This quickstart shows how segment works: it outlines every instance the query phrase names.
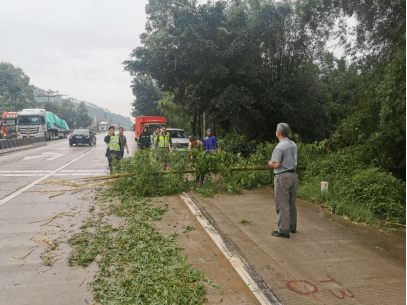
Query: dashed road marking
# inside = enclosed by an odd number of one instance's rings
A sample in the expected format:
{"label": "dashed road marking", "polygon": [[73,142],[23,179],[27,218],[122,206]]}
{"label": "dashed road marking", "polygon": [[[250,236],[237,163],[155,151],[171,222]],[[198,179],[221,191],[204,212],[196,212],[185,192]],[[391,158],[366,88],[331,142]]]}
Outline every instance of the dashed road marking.
{"label": "dashed road marking", "polygon": [[36,180],[19,190],[1,200],[0,201],[0,206],[6,203],[16,197],[25,192],[40,182],[56,174],[60,171],[93,151],[95,149],[91,149],[69,162],[55,170],[47,174]]}

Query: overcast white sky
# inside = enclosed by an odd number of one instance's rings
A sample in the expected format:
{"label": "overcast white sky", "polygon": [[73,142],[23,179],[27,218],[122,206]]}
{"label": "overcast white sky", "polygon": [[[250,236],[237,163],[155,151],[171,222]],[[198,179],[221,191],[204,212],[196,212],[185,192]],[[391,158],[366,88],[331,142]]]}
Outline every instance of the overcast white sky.
{"label": "overcast white sky", "polygon": [[30,78],[30,83],[44,90],[50,89],[77,99],[87,101],[108,109],[113,112],[129,117],[131,110],[131,103],[134,98],[130,87],[132,79],[128,72],[124,72],[122,62],[127,59],[134,48],[140,45],[139,36],[144,30],[146,20],[145,9],[148,0],[75,0],[68,1],[55,0],[2,0],[0,11],[0,61],[8,62],[22,69]]}

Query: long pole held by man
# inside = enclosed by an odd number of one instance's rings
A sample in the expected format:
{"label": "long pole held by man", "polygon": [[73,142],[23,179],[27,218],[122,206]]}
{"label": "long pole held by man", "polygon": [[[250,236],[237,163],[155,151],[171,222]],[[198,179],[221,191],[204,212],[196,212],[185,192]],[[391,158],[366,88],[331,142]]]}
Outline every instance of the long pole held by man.
{"label": "long pole held by man", "polygon": [[274,178],[274,184],[275,200],[278,224],[278,231],[273,231],[271,235],[278,237],[289,238],[291,233],[296,233],[297,227],[297,214],[295,201],[298,187],[298,179],[296,171],[297,165],[297,145],[287,137],[291,131],[288,124],[284,123],[280,123],[277,125],[276,136],[279,141],[278,145],[274,148],[271,159],[268,163],[269,167],[274,168],[275,180]]}

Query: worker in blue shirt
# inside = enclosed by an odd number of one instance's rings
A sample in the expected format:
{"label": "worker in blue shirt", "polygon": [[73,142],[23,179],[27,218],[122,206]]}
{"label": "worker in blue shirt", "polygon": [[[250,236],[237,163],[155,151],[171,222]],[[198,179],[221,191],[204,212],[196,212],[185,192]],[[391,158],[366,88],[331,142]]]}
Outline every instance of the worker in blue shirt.
{"label": "worker in blue shirt", "polygon": [[207,134],[207,136],[203,139],[204,147],[205,145],[205,150],[212,152],[212,151],[217,152],[218,148],[217,142],[217,138],[213,135],[212,136],[212,132],[210,128],[208,128],[206,132]]}

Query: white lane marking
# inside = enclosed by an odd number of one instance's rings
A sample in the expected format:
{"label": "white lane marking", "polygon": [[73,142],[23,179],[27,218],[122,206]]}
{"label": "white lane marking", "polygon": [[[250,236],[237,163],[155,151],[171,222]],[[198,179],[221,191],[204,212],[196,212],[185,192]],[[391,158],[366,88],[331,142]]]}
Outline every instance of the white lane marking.
{"label": "white lane marking", "polygon": [[70,175],[75,176],[85,176],[90,174],[92,173],[73,173]]}
{"label": "white lane marking", "polygon": [[95,149],[90,150],[71,161],[51,172],[36,180],[28,185],[8,196],[0,201],[0,206],[6,203],[12,199],[23,193],[31,188],[43,180],[44,180],[55,174],[61,170],[75,162],[93,151]]}
{"label": "white lane marking", "polygon": [[43,157],[43,155],[38,155],[40,156],[36,155],[38,156],[28,156],[24,157],[23,162],[25,160],[29,160]]}
{"label": "white lane marking", "polygon": [[43,157],[47,157],[51,156],[51,158],[45,160],[53,160],[62,156],[66,154],[55,153],[49,152],[44,152],[46,153],[42,153],[42,155],[32,156],[26,156],[23,160],[23,161],[28,160],[35,159]]}
{"label": "white lane marking", "polygon": [[49,148],[47,149],[58,150],[64,150],[73,149],[70,147],[60,148],[56,147],[54,148]]}
{"label": "white lane marking", "polygon": [[6,174],[1,176],[10,177],[30,177],[37,176],[37,174]]}
{"label": "white lane marking", "polygon": [[53,160],[65,155],[66,154],[52,153],[48,153],[49,155],[53,155],[55,156],[45,160],[49,161],[52,160]]}
{"label": "white lane marking", "polygon": [[187,205],[191,211],[196,217],[206,231],[231,264],[262,305],[280,305],[285,304],[270,290],[271,294],[265,294],[264,287],[260,287],[254,279],[252,275],[248,271],[248,265],[243,258],[229,251],[228,247],[224,240],[216,229],[211,225],[203,214],[200,210],[186,193],[182,193],[180,196]]}
{"label": "white lane marking", "polygon": [[[53,171],[47,170],[27,170],[23,171],[21,170],[17,170],[15,171],[0,171],[0,177],[3,176],[41,176],[45,175],[44,172],[48,173]],[[88,169],[90,170],[61,170],[59,174],[56,175],[61,176],[67,175],[65,176],[74,175],[90,175],[88,176],[103,174],[108,174],[108,171],[104,170],[94,170]]]}
{"label": "white lane marking", "polygon": [[[108,175],[109,173],[108,171],[98,172],[97,173],[93,172],[79,173],[67,172],[61,171],[61,173],[59,174],[54,174],[53,176],[97,176],[102,174]],[[28,174],[0,174],[0,177],[41,177],[47,175],[45,174],[32,174],[26,173]]]}
{"label": "white lane marking", "polygon": [[41,173],[45,171],[43,170],[23,170],[25,171],[20,170],[11,171],[14,173]]}

